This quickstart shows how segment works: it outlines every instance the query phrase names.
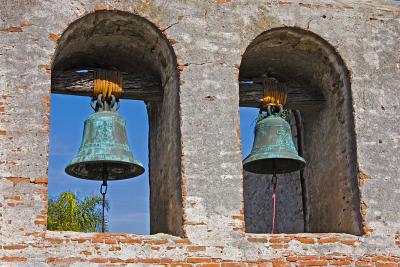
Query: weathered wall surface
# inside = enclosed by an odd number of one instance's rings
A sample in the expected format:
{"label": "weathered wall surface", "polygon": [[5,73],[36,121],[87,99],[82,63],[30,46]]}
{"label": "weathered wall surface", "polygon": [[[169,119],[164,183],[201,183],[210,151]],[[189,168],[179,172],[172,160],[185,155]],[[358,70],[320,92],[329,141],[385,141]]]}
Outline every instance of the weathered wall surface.
{"label": "weathered wall surface", "polygon": [[[400,201],[399,158],[399,126],[400,42],[400,4],[390,1],[257,1],[230,2],[226,1],[85,1],[10,1],[4,0],[0,12],[0,193],[0,261],[6,265],[86,265],[113,264],[188,266],[194,265],[223,266],[246,265],[250,266],[343,265],[374,266],[398,266],[400,262],[400,224],[398,206]],[[48,126],[49,120],[50,66],[59,35],[76,19],[97,9],[119,9],[143,16],[160,28],[173,45],[177,57],[180,74],[180,123],[182,138],[182,189],[184,238],[162,235],[144,236],[116,234],[90,234],[46,231]],[[361,236],[342,234],[290,234],[273,235],[244,233],[243,182],[238,110],[239,96],[238,74],[241,57],[249,43],[257,36],[268,29],[284,26],[296,26],[319,35],[336,48],[351,72],[351,91],[353,98],[361,207],[366,233]]]}
{"label": "weathered wall surface", "polygon": [[[273,206],[272,199],[272,193],[271,176],[249,173],[244,173],[243,189],[245,225],[245,231],[248,233],[271,233],[272,225],[272,210]],[[302,193],[300,180],[298,172],[291,174],[279,175],[276,191],[277,198],[276,209],[276,233],[300,233],[304,232],[304,223],[302,201]]]}

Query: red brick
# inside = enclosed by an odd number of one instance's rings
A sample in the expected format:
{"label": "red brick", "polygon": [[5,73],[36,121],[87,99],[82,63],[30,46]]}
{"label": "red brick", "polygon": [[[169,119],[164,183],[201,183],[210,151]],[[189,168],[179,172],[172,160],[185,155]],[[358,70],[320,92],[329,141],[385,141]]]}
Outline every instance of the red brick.
{"label": "red brick", "polygon": [[340,240],[340,243],[347,245],[354,246],[356,244],[357,240],[352,240],[348,239],[350,240]]}
{"label": "red brick", "polygon": [[108,259],[104,258],[94,258],[89,260],[91,261],[89,262],[98,263],[107,263],[108,261]]}
{"label": "red brick", "polygon": [[315,240],[313,238],[301,237],[296,237],[295,239],[300,242],[306,244],[311,244],[315,243]]}
{"label": "red brick", "polygon": [[19,196],[4,196],[4,199],[7,200],[17,200],[15,201],[21,200],[21,197]]}
{"label": "red brick", "polygon": [[375,265],[377,267],[398,267],[398,264],[396,263],[390,263],[376,262]]}
{"label": "red brick", "polygon": [[191,244],[191,242],[187,239],[179,239],[178,240],[174,240],[172,241],[176,244]]}
{"label": "red brick", "polygon": [[212,258],[206,257],[203,258],[199,257],[190,257],[185,260],[189,263],[201,263],[212,262],[213,260]]}
{"label": "red brick", "polygon": [[283,260],[272,260],[271,263],[272,261],[272,266],[275,267],[281,267],[286,266],[286,264],[287,262]]}
{"label": "red brick", "polygon": [[370,262],[366,261],[356,261],[355,264],[355,266],[372,266],[374,265]]}
{"label": "red brick", "polygon": [[[273,263],[269,262],[259,262],[254,265],[250,265],[250,266],[265,267],[269,267],[273,266]],[[284,266],[287,264],[283,263],[282,266]]]}
{"label": "red brick", "polygon": [[125,261],[119,258],[109,258],[109,262],[112,263],[124,263]]}
{"label": "red brick", "polygon": [[327,261],[323,261],[319,260],[320,261],[316,260],[318,261],[301,261],[296,263],[297,266],[325,266],[329,263]]}
{"label": "red brick", "polygon": [[28,247],[28,245],[22,244],[18,244],[14,245],[6,245],[2,247],[3,249],[8,250],[16,250],[23,249]]}
{"label": "red brick", "polygon": [[77,241],[78,243],[82,243],[92,240],[89,238],[79,238],[75,239],[72,239],[72,241]]}
{"label": "red brick", "polygon": [[107,239],[103,241],[105,242],[103,243],[108,244],[117,244],[117,241],[115,240]]}
{"label": "red brick", "polygon": [[186,263],[173,263],[169,266],[174,267],[190,267],[193,265]]}
{"label": "red brick", "polygon": [[59,38],[59,36],[55,34],[51,33],[50,33],[48,37],[51,41],[57,42]]}
{"label": "red brick", "polygon": [[319,260],[319,256],[290,256],[286,258],[286,260],[291,262],[302,261],[308,261]]}
{"label": "red brick", "polygon": [[390,257],[378,256],[379,257],[374,257],[373,256],[372,261],[389,262],[400,262],[400,258]]}
{"label": "red brick", "polygon": [[169,242],[166,240],[146,240],[145,239],[144,244],[152,244],[154,245],[165,244]]}
{"label": "red brick", "polygon": [[54,244],[59,244],[63,243],[64,240],[63,239],[55,238],[46,238],[46,242],[47,241]]}
{"label": "red brick", "polygon": [[10,28],[1,29],[0,31],[7,32],[23,32],[22,28],[20,27],[8,27]]}
{"label": "red brick", "polygon": [[46,178],[41,178],[43,179],[37,178],[35,180],[36,185],[37,184],[48,184],[48,179]]}
{"label": "red brick", "polygon": [[204,251],[206,250],[206,247],[204,246],[188,246],[187,249],[187,251],[191,252]]}
{"label": "red brick", "polygon": [[203,267],[219,267],[222,265],[218,263],[204,263],[206,264],[201,264],[196,266]]}
{"label": "red brick", "polygon": [[99,5],[96,5],[95,7],[95,11],[106,10],[107,8],[107,7]]}
{"label": "red brick", "polygon": [[3,256],[5,257],[1,257],[0,260],[0,261],[11,262],[26,262],[27,260],[27,258],[25,257],[11,257]]}
{"label": "red brick", "polygon": [[222,263],[221,267],[241,267],[246,265],[243,263]]}
{"label": "red brick", "polygon": [[146,259],[136,259],[136,262],[141,263],[158,263],[160,262],[159,259],[153,258],[150,258]]}
{"label": "red brick", "polygon": [[126,239],[118,241],[121,243],[134,244],[141,244],[142,242],[143,241],[139,239],[135,239],[131,238],[133,239]]}
{"label": "red brick", "polygon": [[318,243],[322,244],[329,243],[335,243],[339,241],[339,239],[337,238],[323,238],[325,239],[320,239],[319,238]]}
{"label": "red brick", "polygon": [[349,265],[353,262],[350,260],[335,260],[333,261],[329,261],[329,264],[332,265]]}

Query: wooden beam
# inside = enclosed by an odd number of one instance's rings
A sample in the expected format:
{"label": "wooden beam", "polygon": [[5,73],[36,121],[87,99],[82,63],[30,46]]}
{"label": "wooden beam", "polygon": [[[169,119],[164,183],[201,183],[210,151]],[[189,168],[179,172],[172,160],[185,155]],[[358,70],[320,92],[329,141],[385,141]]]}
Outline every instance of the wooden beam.
{"label": "wooden beam", "polygon": [[[162,101],[163,94],[160,79],[153,77],[146,77],[142,75],[129,74],[123,73],[123,92],[120,98],[128,99],[132,99],[157,102]],[[87,96],[91,96],[93,89],[93,72],[60,71],[59,72],[55,71],[52,75],[52,80],[51,93]]]}
{"label": "wooden beam", "polygon": [[[158,78],[126,73],[123,76],[123,92],[121,98],[141,100],[152,102],[157,102],[162,101],[163,93],[161,83]],[[93,81],[93,72],[59,71],[55,71],[52,76],[52,93],[88,96],[92,95]],[[288,97],[287,104],[288,108],[297,109],[302,109],[319,108],[325,101],[322,94],[318,94],[319,90],[311,90],[295,86],[289,86],[288,91]],[[240,82],[240,87],[239,91],[240,97],[240,106],[247,107],[259,107],[259,99],[262,99],[263,93],[262,83],[255,79],[251,82]]]}
{"label": "wooden beam", "polygon": [[[288,86],[288,90],[287,107],[290,109],[317,109],[321,107],[325,101],[325,100],[322,94],[317,94],[318,90],[306,90],[305,88],[294,86]],[[244,82],[240,82],[239,93],[240,100],[239,101],[239,105],[245,107],[259,107],[260,102],[259,101],[263,96],[263,87],[261,83],[254,82],[252,83]]]}

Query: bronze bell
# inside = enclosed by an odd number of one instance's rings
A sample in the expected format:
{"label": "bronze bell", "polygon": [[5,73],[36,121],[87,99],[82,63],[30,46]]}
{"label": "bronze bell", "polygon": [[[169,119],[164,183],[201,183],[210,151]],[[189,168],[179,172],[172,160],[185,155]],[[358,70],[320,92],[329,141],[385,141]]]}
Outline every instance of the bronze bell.
{"label": "bronze bell", "polygon": [[287,173],[303,169],[305,166],[305,160],[299,156],[292,139],[292,135],[290,125],[283,117],[283,111],[281,107],[278,111],[275,109],[269,107],[267,114],[260,114],[255,127],[255,137],[251,153],[244,159],[243,164],[244,169],[249,172],[261,174]]}
{"label": "bronze bell", "polygon": [[67,166],[65,170],[67,174],[79,178],[94,180],[116,180],[125,179],[141,175],[144,171],[142,164],[134,157],[128,143],[124,118],[115,112],[119,106],[119,102],[115,103],[115,97],[111,102],[101,100],[100,94],[95,108],[92,100],[92,106],[96,111],[86,119],[84,126],[83,139],[78,153]]}

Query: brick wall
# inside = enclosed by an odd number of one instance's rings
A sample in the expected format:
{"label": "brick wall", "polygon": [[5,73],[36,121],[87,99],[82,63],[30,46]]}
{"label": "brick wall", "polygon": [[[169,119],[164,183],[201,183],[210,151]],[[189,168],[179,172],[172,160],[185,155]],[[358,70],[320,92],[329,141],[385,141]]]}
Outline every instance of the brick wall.
{"label": "brick wall", "polygon": [[[26,1],[6,1],[0,11],[0,176],[0,261],[4,266],[15,265],[45,266],[88,265],[233,266],[400,266],[400,223],[398,209],[400,194],[398,143],[399,133],[398,98],[400,65],[400,5],[391,1],[299,1],[185,1],[73,1],[68,2]],[[78,18],[100,9],[117,9],[140,15],[156,25],[172,42],[180,70],[179,123],[181,132],[182,218],[184,233],[182,237],[160,234],[145,236],[130,234],[93,234],[46,231],[47,189],[47,164],[49,121],[50,70],[58,39],[66,28]],[[350,71],[355,124],[357,169],[365,234],[361,236],[336,233],[281,234],[277,235],[244,233],[243,184],[239,127],[239,88],[238,79],[241,56],[254,38],[273,27],[295,26],[319,35],[334,47],[343,59]]]}

